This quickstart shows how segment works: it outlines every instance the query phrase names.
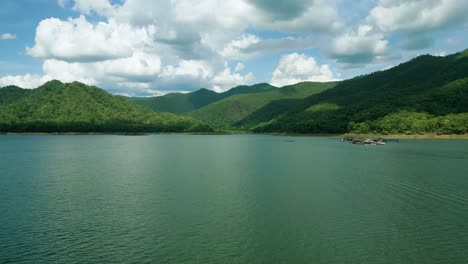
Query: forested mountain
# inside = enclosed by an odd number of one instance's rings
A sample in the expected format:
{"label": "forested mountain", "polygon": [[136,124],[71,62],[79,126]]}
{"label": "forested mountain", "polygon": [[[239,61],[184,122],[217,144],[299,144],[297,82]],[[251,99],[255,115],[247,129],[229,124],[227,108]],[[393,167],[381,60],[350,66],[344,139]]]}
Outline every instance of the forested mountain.
{"label": "forested mountain", "polygon": [[167,113],[156,113],[116,96],[110,94],[96,87],[86,85],[76,82],[64,84],[58,81],[50,81],[36,89],[28,90],[10,86],[0,89],[0,132],[174,132],[211,131],[209,127],[188,117],[182,117]]}
{"label": "forested mountain", "polygon": [[320,133],[340,133],[352,131],[362,133],[372,132],[387,133],[425,133],[429,132],[444,133],[467,133],[468,123],[468,50],[445,57],[436,57],[428,55],[421,56],[388,70],[354,78],[349,80],[343,81],[333,88],[306,98],[302,100],[276,101],[258,110],[236,124],[257,132]]}
{"label": "forested mountain", "polygon": [[304,98],[313,94],[319,93],[336,85],[334,82],[326,83],[303,82],[293,85],[286,86],[281,88],[277,88],[264,92],[233,95],[208,105],[190,113],[187,114],[209,125],[218,128],[226,129],[233,128],[236,123],[255,111],[273,101],[281,99]]}
{"label": "forested mountain", "polygon": [[180,93],[173,93],[155,97],[129,97],[127,99],[140,105],[151,109],[158,112],[167,112],[179,114],[193,111],[215,102],[234,95],[241,94],[248,94],[266,92],[276,88],[266,83],[261,83],[256,85],[248,86],[244,85],[235,87],[223,93],[217,93],[211,90],[203,89],[193,92],[184,94]]}
{"label": "forested mountain", "polygon": [[[173,132],[225,130],[240,130],[262,133],[338,133],[351,132],[403,133],[407,134],[422,133],[459,134],[468,133],[468,50],[445,57],[424,55],[390,69],[335,83],[316,83],[306,82],[279,88],[264,83],[251,86],[239,86],[221,94],[204,89],[188,94],[173,94],[151,98],[124,98],[112,95],[98,88],[76,82],[65,84],[58,81],[51,81],[33,90],[27,90],[12,86],[0,88],[0,132]],[[152,110],[183,113],[187,116],[179,116],[169,113],[159,113]]]}
{"label": "forested mountain", "polygon": [[22,97],[27,94],[29,90],[20,88],[16,86],[8,86],[0,89],[0,105],[15,101],[16,100]]}

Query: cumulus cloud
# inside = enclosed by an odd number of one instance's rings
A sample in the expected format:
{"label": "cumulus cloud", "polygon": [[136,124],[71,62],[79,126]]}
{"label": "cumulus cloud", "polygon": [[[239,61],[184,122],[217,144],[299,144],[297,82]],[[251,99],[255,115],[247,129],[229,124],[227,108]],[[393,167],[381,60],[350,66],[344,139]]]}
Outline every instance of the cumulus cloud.
{"label": "cumulus cloud", "polygon": [[349,30],[341,35],[333,39],[329,48],[329,55],[341,63],[350,64],[369,63],[379,58],[377,57],[385,56],[388,51],[388,41],[384,39],[384,35],[374,30],[373,26],[367,25],[360,25],[354,30]]}
{"label": "cumulus cloud", "polygon": [[380,29],[385,32],[424,32],[430,30],[436,30],[462,23],[468,21],[466,14],[466,10],[468,10],[468,1],[464,0],[411,0],[407,1],[395,0],[380,0],[377,6],[371,10],[368,20],[374,23]]}
{"label": "cumulus cloud", "polygon": [[304,54],[293,53],[284,56],[281,58],[277,67],[274,71],[271,81],[271,84],[279,87],[305,81],[311,81],[324,82],[336,80],[335,76],[329,67],[330,66],[325,64],[319,65],[313,57],[309,57]]}
{"label": "cumulus cloud", "polygon": [[7,40],[16,39],[16,35],[11,33],[4,33],[0,35],[0,39],[3,40]]}
{"label": "cumulus cloud", "polygon": [[[127,93],[173,90],[188,90],[203,87],[224,90],[230,85],[250,83],[254,78],[252,72],[245,75],[238,73],[246,67],[241,62],[232,69],[223,64],[227,61],[241,61],[254,57],[288,50],[307,49],[313,45],[313,40],[300,37],[286,37],[267,39],[262,39],[255,35],[244,33],[249,28],[254,28],[284,32],[324,32],[337,29],[340,23],[339,17],[333,6],[322,0],[306,1],[278,1],[271,5],[264,1],[236,0],[221,1],[217,0],[204,0],[195,2],[188,0],[160,1],[129,0],[118,2],[113,2],[106,0],[57,0],[58,4],[64,8],[71,7],[83,15],[65,20],[54,18],[43,19],[37,27],[34,46],[27,48],[27,54],[43,60],[43,79],[58,79],[64,81],[76,80],[105,87],[109,90]],[[94,13],[105,18],[102,22],[91,22],[90,18]]]}
{"label": "cumulus cloud", "polygon": [[190,60],[183,60],[179,62],[178,66],[174,67],[175,66],[170,65],[164,68],[162,75],[163,77],[180,76],[189,76],[201,78],[206,79],[212,76],[212,72],[209,66],[206,62],[202,61]]}
{"label": "cumulus cloud", "polygon": [[228,59],[241,59],[245,58],[243,51],[254,44],[259,43],[261,40],[256,36],[252,34],[245,34],[240,37],[240,38],[233,40],[228,44],[224,48],[221,53],[223,57],[227,58]]}
{"label": "cumulus cloud", "polygon": [[92,62],[131,56],[135,50],[141,50],[151,44],[152,34],[154,34],[155,28],[151,26],[139,28],[134,28],[127,24],[119,24],[112,20],[108,22],[100,22],[94,25],[88,21],[83,15],[78,18],[64,21],[59,19],[53,18],[46,19],[40,22],[36,30],[35,42],[35,46],[27,49],[27,53],[32,56],[44,59],[56,59],[71,62]]}
{"label": "cumulus cloud", "polygon": [[[114,6],[111,5],[108,0],[77,0],[72,8],[82,13],[89,14],[93,11],[99,14],[106,15],[106,16],[111,15],[114,11]],[[58,0],[63,2],[64,1],[65,0]]]}
{"label": "cumulus cloud", "polygon": [[22,88],[30,89],[35,88],[41,85],[47,81],[49,80],[45,77],[40,75],[35,75],[28,74],[24,75],[6,76],[0,78],[0,87],[8,86],[9,85],[15,85]]}
{"label": "cumulus cloud", "polygon": [[222,54],[224,58],[229,59],[245,60],[253,57],[266,55],[286,51],[307,49],[312,48],[316,43],[316,41],[310,38],[302,38],[288,37],[272,39],[261,39],[254,35],[250,34],[246,35],[242,35],[241,38],[231,41],[223,50]]}
{"label": "cumulus cloud", "polygon": [[[242,75],[237,72],[233,73],[226,62],[225,68],[222,72],[218,73],[213,79],[214,89],[217,92],[223,92],[231,88],[239,85],[243,85],[250,84],[254,80],[254,76],[251,72],[245,75]],[[235,72],[239,68],[243,68],[241,64],[237,64]]]}
{"label": "cumulus cloud", "polygon": [[[157,1],[135,0],[116,1],[106,0],[56,0],[64,8],[71,8],[81,14],[77,17],[67,19],[47,18],[37,25],[34,45],[26,50],[29,55],[43,60],[43,76],[7,76],[3,80],[28,81],[33,85],[53,77],[65,81],[80,80],[103,87],[110,91],[128,94],[158,94],[162,92],[175,90],[186,91],[203,87],[222,90],[229,86],[252,82],[253,74],[242,74],[252,71],[242,63],[255,57],[283,53],[297,52],[283,57],[273,75],[272,81],[283,84],[306,80],[333,80],[335,76],[327,65],[318,65],[315,59],[299,53],[312,48],[319,48],[342,67],[347,67],[385,61],[395,58],[392,49],[415,50],[429,47],[433,42],[431,31],[445,28],[468,21],[464,13],[468,6],[467,0],[366,0],[366,14],[360,13],[358,17],[344,18],[350,25],[346,26],[337,10],[344,10],[346,6],[340,1],[310,0],[224,0],[171,0]],[[389,44],[395,34],[405,37],[398,45]],[[302,73],[298,65],[303,65],[308,73]],[[14,37],[2,34],[2,39]],[[288,61],[292,57],[299,62]],[[232,64],[232,69],[225,62]]]}

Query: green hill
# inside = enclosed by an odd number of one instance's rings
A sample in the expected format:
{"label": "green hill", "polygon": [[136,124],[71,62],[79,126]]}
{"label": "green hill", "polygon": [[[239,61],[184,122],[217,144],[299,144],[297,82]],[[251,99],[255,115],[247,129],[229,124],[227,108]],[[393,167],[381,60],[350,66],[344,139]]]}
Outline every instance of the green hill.
{"label": "green hill", "polygon": [[77,82],[64,84],[58,81],[51,81],[35,89],[27,90],[11,86],[0,89],[0,132],[175,132],[198,131],[211,131],[209,127],[187,117],[182,117],[167,113],[157,113],[110,94],[96,87],[85,85]]}
{"label": "green hill", "polygon": [[7,86],[0,89],[0,105],[11,103],[21,98],[25,95],[28,94],[29,90],[23,89],[16,86]]}
{"label": "green hill", "polygon": [[158,112],[168,112],[177,114],[190,112],[196,110],[214,102],[218,101],[233,95],[240,94],[246,94],[263,92],[273,90],[275,87],[265,83],[262,83],[250,86],[238,86],[220,94],[207,89],[201,89],[197,91],[185,94],[179,93],[173,93],[155,97],[131,97],[127,99],[135,103]]}
{"label": "green hill", "polygon": [[231,128],[240,120],[271,102],[277,100],[281,99],[304,98],[313,94],[321,92],[336,85],[336,83],[324,83],[305,82],[292,85],[281,88],[275,88],[265,92],[250,94],[239,94],[231,96],[208,105],[190,113],[188,115],[213,127],[227,129]]}
{"label": "green hill", "polygon": [[[388,70],[374,73],[341,82],[336,87],[300,100],[290,101],[285,103],[275,102],[258,110],[239,122],[238,125],[247,125],[256,132],[320,133],[340,133],[352,131],[362,133],[372,132],[387,133],[395,132],[400,133],[467,133],[468,123],[467,115],[468,109],[468,58],[467,51],[445,57],[421,56]],[[399,127],[397,120],[408,119],[415,121],[421,117],[422,113],[427,121],[418,128],[407,126]],[[273,108],[273,104],[282,105],[281,111]],[[394,125],[381,126],[386,122]]]}

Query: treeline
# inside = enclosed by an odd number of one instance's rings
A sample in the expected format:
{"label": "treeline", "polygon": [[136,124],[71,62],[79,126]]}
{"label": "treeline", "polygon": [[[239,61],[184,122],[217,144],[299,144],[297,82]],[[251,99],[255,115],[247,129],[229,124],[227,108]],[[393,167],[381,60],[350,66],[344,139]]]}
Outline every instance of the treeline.
{"label": "treeline", "polygon": [[436,116],[426,113],[422,113],[406,111],[402,111],[385,116],[379,120],[367,121],[358,123],[354,122],[349,122],[349,131],[356,133],[360,133],[364,134],[368,133],[391,134],[425,134],[429,133],[442,134],[463,134],[468,133],[468,113],[452,114],[441,116]]}
{"label": "treeline", "polygon": [[24,133],[28,132],[35,133],[63,133],[67,132],[90,133],[125,133],[129,132],[136,133],[144,133],[157,132],[161,133],[168,132],[211,132],[213,131],[209,126],[199,123],[163,122],[165,123],[151,123],[147,124],[128,120],[112,120],[104,123],[80,122],[41,121],[12,122],[10,123],[0,122],[0,133]]}

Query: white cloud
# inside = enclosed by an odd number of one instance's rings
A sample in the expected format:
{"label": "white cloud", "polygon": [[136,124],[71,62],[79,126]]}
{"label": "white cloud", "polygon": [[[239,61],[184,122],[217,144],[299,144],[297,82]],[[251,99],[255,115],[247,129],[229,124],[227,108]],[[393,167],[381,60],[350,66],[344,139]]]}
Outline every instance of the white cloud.
{"label": "white cloud", "polygon": [[314,39],[308,38],[303,38],[287,37],[272,39],[261,39],[254,35],[250,34],[244,34],[239,38],[232,41],[227,45],[224,48],[221,54],[225,59],[246,60],[253,57],[277,53],[283,51],[307,49],[313,47],[316,42]]}
{"label": "white cloud", "polygon": [[351,64],[356,63],[368,63],[374,61],[380,56],[384,56],[388,51],[388,42],[381,33],[375,31],[373,27],[369,25],[360,25],[354,30],[349,30],[341,35],[333,39],[330,45],[329,50],[330,56],[338,61],[338,62]]}
{"label": "white cloud", "polygon": [[333,73],[327,64],[319,65],[313,57],[309,57],[304,54],[293,53],[284,56],[281,58],[277,67],[274,71],[271,81],[271,84],[279,87],[305,81],[309,81],[324,82],[336,80]]}
{"label": "white cloud", "polygon": [[183,60],[179,62],[178,66],[175,67],[171,65],[165,67],[161,76],[165,77],[184,76],[188,76],[197,77],[201,78],[206,79],[212,76],[212,72],[210,68],[205,61],[187,60]]}
{"label": "white cloud", "polygon": [[[322,0],[304,1],[288,1],[277,8],[267,8],[263,5],[249,0],[202,0],[198,1],[186,0],[162,1],[128,0],[121,3],[112,5],[106,0],[93,1],[89,0],[75,0],[74,9],[88,15],[92,11],[121,23],[126,23],[139,26],[153,24],[157,26],[159,34],[177,36],[177,39],[183,39],[185,34],[197,34],[199,38],[191,38],[192,41],[198,41],[211,49],[220,50],[229,42],[250,28],[288,33],[302,33],[329,32],[340,28],[342,23],[334,5]],[[304,10],[304,12],[294,12],[290,14],[289,8],[283,8],[293,6],[295,10]],[[282,1],[276,1],[265,6],[273,6]]]}
{"label": "white cloud", "polygon": [[237,72],[243,70],[245,67],[245,65],[239,62],[239,64],[238,62],[235,68],[235,72]]}
{"label": "white cloud", "polygon": [[385,32],[421,32],[440,29],[462,23],[468,21],[468,16],[466,16],[466,10],[468,10],[468,1],[464,0],[411,0],[407,1],[395,0],[380,0],[377,6],[371,10],[368,21],[374,23],[380,29]]}
{"label": "white cloud", "polygon": [[4,33],[0,35],[0,39],[3,40],[7,40],[16,39],[16,35],[11,33]]}
{"label": "white cloud", "polygon": [[[213,89],[217,92],[223,92],[229,89],[230,88],[240,85],[245,85],[251,83],[254,79],[254,75],[251,73],[245,74],[247,75],[242,75],[238,73],[232,73],[230,68],[229,67],[226,62],[225,67],[225,69],[219,73],[214,77],[212,81],[214,86],[213,85]],[[235,67],[238,68],[239,64]]]}
{"label": "white cloud", "polygon": [[100,22],[94,25],[88,21],[83,15],[75,19],[69,19],[65,21],[55,18],[46,19],[40,22],[36,30],[35,46],[27,49],[27,53],[32,56],[47,59],[57,59],[72,62],[89,62],[128,57],[136,50],[141,50],[152,43],[152,37],[155,29],[151,26],[139,28],[135,28],[125,24],[119,24],[112,20],[108,22]]}
{"label": "white cloud", "polygon": [[229,59],[245,59],[245,57],[243,53],[242,54],[242,50],[247,48],[254,44],[258,43],[261,41],[257,36],[250,34],[245,34],[240,37],[240,38],[233,40],[227,45],[226,46],[221,53],[222,56]]}
{"label": "white cloud", "polygon": [[41,85],[47,81],[49,80],[44,76],[27,74],[25,75],[5,76],[0,78],[0,87],[2,87],[10,85],[15,85],[19,87],[28,89],[35,88]]}
{"label": "white cloud", "polygon": [[[110,4],[108,0],[76,0],[73,9],[82,13],[89,14],[93,11],[94,11],[99,14],[106,15],[106,16],[111,15],[114,11],[114,7]],[[63,1],[65,0],[61,0],[59,1]]]}
{"label": "white cloud", "polygon": [[[29,55],[43,60],[43,76],[34,76],[39,80],[58,79],[64,81],[81,81],[103,87],[108,90],[126,94],[139,93],[150,94],[158,91],[198,89],[202,87],[224,89],[229,85],[236,85],[253,81],[253,74],[242,75],[245,65],[240,63],[232,69],[224,66],[224,62],[241,61],[252,57],[292,50],[311,48],[315,43],[308,37],[276,37],[269,39],[262,39],[253,34],[248,34],[249,29],[258,30],[277,31],[290,34],[301,33],[317,33],[322,34],[339,29],[342,24],[334,6],[323,0],[298,0],[269,2],[254,0],[175,0],[157,1],[135,0],[116,1],[102,0],[57,0],[57,4],[65,8],[72,8],[81,14],[79,17],[66,19],[50,18],[42,20],[37,27],[34,45],[26,50]],[[25,75],[4,77],[4,80],[17,81],[23,79],[35,86],[40,83]],[[101,21],[95,22],[97,16]]]}

